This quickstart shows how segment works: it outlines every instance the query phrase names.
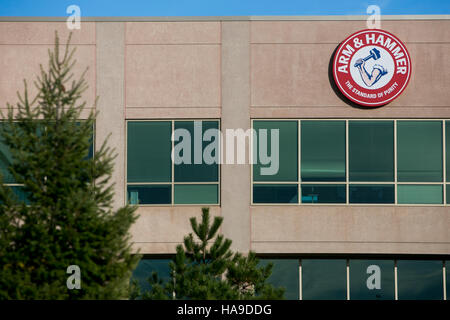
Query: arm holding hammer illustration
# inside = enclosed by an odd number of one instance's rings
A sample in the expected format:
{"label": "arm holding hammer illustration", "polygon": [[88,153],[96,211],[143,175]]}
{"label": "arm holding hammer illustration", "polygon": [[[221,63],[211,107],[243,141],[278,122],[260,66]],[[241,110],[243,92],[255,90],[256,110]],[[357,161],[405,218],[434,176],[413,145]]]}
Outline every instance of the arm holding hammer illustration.
{"label": "arm holding hammer illustration", "polygon": [[365,84],[369,87],[373,85],[379,78],[381,74],[382,73],[380,69],[376,68],[375,67],[370,75],[364,67],[365,63],[366,62],[362,59],[358,59],[355,64],[359,71],[362,79]]}

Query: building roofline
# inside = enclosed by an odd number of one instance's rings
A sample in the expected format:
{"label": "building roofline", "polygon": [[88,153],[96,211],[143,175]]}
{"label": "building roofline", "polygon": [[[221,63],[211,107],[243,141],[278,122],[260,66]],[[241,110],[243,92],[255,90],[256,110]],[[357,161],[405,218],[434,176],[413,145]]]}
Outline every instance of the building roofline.
{"label": "building roofline", "polygon": [[[92,22],[156,22],[160,21],[165,22],[188,21],[358,21],[365,20],[370,16],[366,15],[327,15],[313,16],[303,15],[296,15],[294,16],[178,16],[158,17],[144,16],[140,17],[136,16],[126,17],[81,17],[81,21]],[[68,16],[60,17],[38,17],[28,16],[24,17],[12,16],[0,16],[0,22],[57,22],[66,21]],[[381,15],[381,20],[450,20],[450,15]]]}

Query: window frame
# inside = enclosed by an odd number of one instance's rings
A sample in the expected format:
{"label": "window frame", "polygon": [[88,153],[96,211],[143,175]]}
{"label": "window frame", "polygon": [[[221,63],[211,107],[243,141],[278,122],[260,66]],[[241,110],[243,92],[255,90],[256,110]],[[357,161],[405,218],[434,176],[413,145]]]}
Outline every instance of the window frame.
{"label": "window frame", "polygon": [[[383,301],[390,301],[403,300],[398,291],[399,287],[398,266],[399,261],[417,260],[422,261],[435,261],[441,263],[443,299],[434,301],[442,301],[449,300],[448,269],[450,262],[448,255],[408,255],[404,256],[396,254],[328,254],[324,255],[308,254],[291,254],[287,255],[279,254],[258,254],[257,257],[261,262],[264,261],[273,262],[277,260],[297,260],[296,280],[298,281],[296,285],[298,289],[298,299],[293,299],[293,301],[300,300],[305,300],[303,296],[304,268],[303,261],[312,259],[317,260],[346,260],[346,300],[363,301],[375,301],[378,299],[354,299],[351,294],[352,274],[352,270],[351,261],[361,260],[366,262],[373,261],[375,265],[377,261],[393,262],[393,276],[394,294],[393,299],[386,299]],[[172,260],[175,256],[164,254],[160,255],[156,254],[144,255],[143,260]],[[280,285],[276,283],[270,283],[279,288]],[[131,276],[132,277],[137,267],[137,265]],[[367,273],[367,277],[371,276]]]}
{"label": "window frame", "polygon": [[[406,256],[392,255],[373,255],[369,254],[357,255],[331,255],[305,255],[273,256],[261,255],[257,258],[264,259],[298,259],[299,262],[298,275],[299,300],[305,300],[303,296],[303,284],[304,280],[303,261],[312,259],[315,260],[346,260],[346,291],[347,295],[346,300],[360,300],[358,299],[352,299],[351,292],[351,274],[352,270],[350,262],[356,260],[373,261],[384,260],[393,262],[394,284],[394,296],[392,300],[385,300],[388,301],[392,301],[403,300],[401,296],[399,298],[399,291],[398,262],[403,261],[416,260],[425,261],[429,260],[439,262],[441,263],[442,283],[443,300],[433,300],[436,301],[442,301],[449,300],[448,283],[447,275],[448,271],[448,258],[439,255],[437,256],[411,255]],[[369,299],[368,301],[373,301]]]}
{"label": "window frame", "polygon": [[[163,204],[133,204],[133,206],[144,207],[168,207],[183,206],[196,207],[200,206],[217,207],[221,207],[221,162],[218,163],[218,181],[210,182],[175,182],[174,162],[171,161],[171,182],[134,182],[128,183],[128,172],[127,168],[128,162],[128,124],[131,122],[171,122],[171,135],[173,134],[176,121],[217,121],[218,125],[218,130],[221,131],[221,118],[179,118],[169,119],[159,118],[157,119],[125,119],[125,161],[124,165],[125,169],[124,190],[125,188],[125,204],[128,204],[128,185],[142,186],[149,185],[169,185],[171,188],[171,203]],[[217,203],[212,204],[210,203],[182,204],[175,203],[175,194],[174,192],[176,184],[181,185],[217,185],[218,187]],[[171,149],[174,150],[174,141],[171,141]],[[219,148],[220,150],[222,141],[219,141]]]}
{"label": "window frame", "polygon": [[[448,169],[446,167],[446,124],[450,124],[450,119],[446,118],[436,119],[438,118],[251,118],[251,129],[254,130],[254,121],[297,121],[298,143],[298,162],[297,166],[298,170],[298,179],[294,182],[272,181],[253,181],[253,164],[251,164],[250,191],[251,198],[250,201],[251,206],[299,206],[380,206],[402,206],[427,207],[434,206],[438,207],[443,206],[449,206],[446,190],[450,183],[447,179],[446,172]],[[433,121],[440,122],[442,127],[442,166],[443,178],[441,182],[398,182],[398,148],[397,125],[398,121]],[[394,181],[350,181],[349,176],[349,121],[369,121],[393,121],[394,131],[393,139],[394,153]],[[345,175],[345,181],[331,181],[327,182],[323,181],[302,181],[301,174],[301,124],[303,120],[308,121],[345,121],[345,166],[346,170]],[[253,203],[253,186],[256,184],[294,184],[298,186],[298,203]],[[433,185],[442,186],[442,203],[436,204],[414,204],[410,203],[402,204],[398,203],[398,185]],[[350,195],[349,193],[350,185],[394,185],[394,203],[350,203]],[[346,203],[302,203],[302,185],[342,185],[346,186]],[[252,151],[253,149],[253,137],[250,138]]]}

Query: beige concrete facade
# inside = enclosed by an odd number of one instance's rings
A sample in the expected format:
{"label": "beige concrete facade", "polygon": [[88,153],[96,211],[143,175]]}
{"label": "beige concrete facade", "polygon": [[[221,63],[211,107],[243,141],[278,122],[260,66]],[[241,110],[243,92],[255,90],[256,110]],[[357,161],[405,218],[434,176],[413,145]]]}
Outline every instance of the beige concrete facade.
{"label": "beige concrete facade", "polygon": [[[250,70],[250,63],[249,59],[250,51],[250,22],[234,22],[222,22],[222,124],[221,128],[223,133],[227,129],[241,128],[245,130],[250,129],[250,104],[250,86],[249,82]],[[250,164],[233,165],[224,163],[221,168],[221,198],[222,212],[224,216],[223,230],[224,236],[233,239],[234,248],[246,253],[251,247],[251,227],[249,203],[251,186],[250,181]]]}
{"label": "beige concrete facade", "polygon": [[96,87],[99,98],[97,107],[99,112],[96,122],[95,134],[96,136],[95,145],[98,150],[109,136],[109,142],[115,149],[118,154],[115,160],[115,168],[113,174],[113,180],[115,184],[114,193],[115,191],[114,206],[119,207],[125,202],[125,190],[123,186],[125,182],[125,155],[123,150],[125,150],[125,139],[123,139],[126,133],[124,118],[125,111],[124,72],[125,58],[124,32],[125,32],[123,23],[107,22],[108,23],[96,24],[96,31],[97,38],[96,49]]}
{"label": "beige concrete facade", "polygon": [[[126,121],[138,119],[221,119],[221,128],[249,128],[251,118],[393,118],[423,118],[450,119],[450,19],[446,18],[382,20],[381,27],[394,34],[404,42],[412,58],[412,75],[409,85],[400,97],[389,105],[374,109],[355,108],[339,98],[333,89],[329,71],[332,55],[339,43],[349,35],[367,27],[364,19],[330,19],[317,17],[311,20],[303,18],[232,21],[213,20],[209,21],[122,21],[110,22],[94,21],[82,22],[81,29],[74,31],[73,43],[77,48],[78,72],[89,66],[87,78],[90,87],[84,96],[91,107],[96,96],[101,97],[96,109],[100,112],[96,125],[96,142],[98,146],[110,132],[110,143],[118,153],[114,176],[117,207],[126,202]],[[212,212],[225,218],[221,231],[233,241],[235,248],[242,251],[250,249],[262,254],[450,254],[450,209],[447,205],[439,206],[277,206],[251,205],[251,178],[249,165],[223,165],[221,169],[221,205],[211,207]],[[47,49],[52,45],[54,30],[58,30],[63,43],[68,33],[64,22],[18,22],[0,21],[0,104],[3,109],[6,101],[14,102],[16,90],[22,88],[22,78],[32,80],[41,63],[45,64]],[[200,206],[140,206],[137,211],[140,217],[132,230],[134,247],[142,253],[155,254],[173,253],[176,245],[189,230],[188,218],[201,213]]]}
{"label": "beige concrete facade", "polygon": [[[2,71],[2,75],[0,79],[0,108],[5,110],[7,102],[14,104],[18,101],[17,96],[17,91],[22,92],[24,85],[22,80],[27,79],[30,96],[34,96],[36,92],[33,82],[39,70],[40,63],[46,68],[48,61],[48,50],[54,47],[54,41],[55,31],[57,31],[60,38],[61,48],[62,50],[69,33],[64,22],[0,22],[0,66]],[[83,98],[87,101],[87,105],[91,107],[94,105],[96,93],[96,52],[95,23],[85,22],[83,32],[73,33],[72,43],[76,49],[76,56],[79,63],[75,67],[74,72],[80,75],[87,67],[90,70],[86,76],[86,80],[89,84],[89,88],[84,94]]]}

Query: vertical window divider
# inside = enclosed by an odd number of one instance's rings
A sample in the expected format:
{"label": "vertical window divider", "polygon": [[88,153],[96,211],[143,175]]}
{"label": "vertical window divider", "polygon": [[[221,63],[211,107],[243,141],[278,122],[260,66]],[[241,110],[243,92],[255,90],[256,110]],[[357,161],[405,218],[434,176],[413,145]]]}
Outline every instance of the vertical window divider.
{"label": "vertical window divider", "polygon": [[347,206],[349,203],[349,121],[347,120],[345,120],[345,137],[346,159],[346,202]]}
{"label": "vertical window divider", "polygon": [[302,259],[299,259],[299,300],[303,300],[302,293]]}
{"label": "vertical window divider", "polygon": [[446,278],[446,262],[447,261],[443,260],[443,300],[447,300],[447,292],[446,287],[447,289],[446,283],[447,279]]}
{"label": "vertical window divider", "polygon": [[397,300],[398,300],[398,272],[397,263],[397,259],[395,259],[394,262],[394,299]]}
{"label": "vertical window divider", "polygon": [[347,295],[347,300],[350,300],[350,276],[349,263],[349,259],[346,259],[346,279]]}
{"label": "vertical window divider", "polygon": [[298,129],[297,127],[298,133],[298,146],[297,144],[298,152],[298,176],[297,180],[298,184],[298,191],[297,189],[298,195],[298,204],[300,204],[302,203],[301,198],[302,198],[301,179],[301,120],[298,120]]}
{"label": "vertical window divider", "polygon": [[397,120],[394,120],[394,204],[397,205],[398,203],[398,195],[397,197],[398,192],[397,181],[398,183],[397,170]]}
{"label": "vertical window divider", "polygon": [[[173,162],[174,155],[172,155],[171,160],[171,204],[173,207],[174,203],[174,186],[175,188],[174,181],[174,160]],[[172,139],[172,138],[174,134],[174,125],[175,121],[173,119],[171,122],[171,151],[173,154],[174,150],[174,139]]]}

